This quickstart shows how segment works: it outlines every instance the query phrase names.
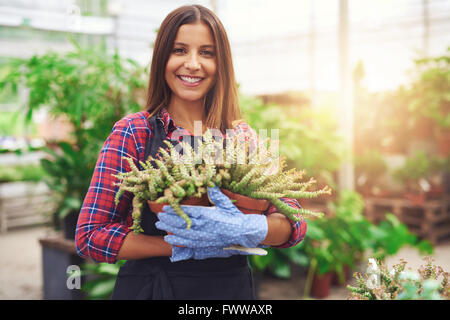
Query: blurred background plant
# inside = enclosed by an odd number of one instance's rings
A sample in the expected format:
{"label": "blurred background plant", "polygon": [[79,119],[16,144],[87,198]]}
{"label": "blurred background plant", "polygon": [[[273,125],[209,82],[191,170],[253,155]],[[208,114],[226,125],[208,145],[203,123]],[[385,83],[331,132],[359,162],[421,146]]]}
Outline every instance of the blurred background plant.
{"label": "blurred background plant", "polygon": [[384,191],[387,187],[386,175],[388,171],[388,167],[385,159],[379,150],[367,149],[362,154],[355,156],[355,165],[356,187],[364,196],[383,195]]}
{"label": "blurred background plant", "polygon": [[363,214],[364,204],[362,197],[356,192],[345,190],[339,193],[338,200],[330,203],[329,214],[321,219],[307,220],[308,226],[307,237],[295,247],[287,249],[269,248],[268,256],[251,256],[250,260],[252,265],[257,272],[269,272],[279,277],[286,278],[291,277],[291,268],[293,264],[308,268],[308,275],[305,286],[305,296],[309,295],[314,277],[334,272],[341,283],[345,283],[348,279],[348,273],[355,269],[362,261],[369,257],[377,258],[383,261],[386,257],[395,255],[402,248],[407,246],[417,249],[420,254],[433,254],[433,245],[428,241],[422,240],[408,230],[407,226],[399,221],[395,216],[390,213],[386,214],[386,220],[381,221],[378,225],[369,222]]}
{"label": "blurred background plant", "polygon": [[347,286],[350,292],[349,299],[354,300],[450,300],[450,292],[449,273],[444,271],[442,267],[434,265],[432,257],[424,257],[426,264],[421,266],[416,272],[410,268],[406,270],[407,261],[403,260],[397,264],[389,271],[387,265],[376,259],[374,268],[368,268],[368,272],[355,273],[356,286]]}
{"label": "blurred background plant", "polygon": [[408,98],[409,102],[408,107],[412,116],[410,119],[414,125],[419,125],[424,119],[430,119],[437,125],[439,129],[446,129],[450,128],[450,94],[450,46],[444,55],[436,57],[430,57],[415,60],[415,69],[410,73],[413,80],[408,89]]}
{"label": "blurred background plant", "polygon": [[319,185],[328,184],[332,189],[336,189],[336,173],[348,151],[345,147],[342,139],[337,132],[337,118],[334,110],[331,106],[317,109],[310,108],[307,102],[303,105],[283,106],[272,103],[264,103],[262,98],[240,94],[240,104],[245,119],[254,130],[265,129],[269,137],[272,130],[279,130],[279,152],[287,158],[288,167],[294,167],[306,170],[306,174],[316,178]]}
{"label": "blurred background plant", "polygon": [[113,264],[105,263],[86,263],[82,265],[82,270],[81,275],[86,278],[86,280],[82,287],[82,291],[86,294],[86,298],[90,300],[95,300],[110,299],[112,294],[118,273],[120,268],[127,260],[120,260]]}
{"label": "blurred background plant", "polygon": [[7,89],[16,93],[19,87],[24,86],[29,90],[29,100],[26,104],[25,117],[28,124],[32,124],[33,114],[43,108],[53,117],[53,121],[63,121],[70,129],[70,135],[57,141],[47,141],[47,146],[42,149],[48,156],[40,161],[43,169],[47,173],[45,180],[49,188],[54,191],[55,201],[58,203],[54,218],[54,228],[59,229],[61,219],[67,218],[69,223],[67,238],[74,238],[74,229],[77,217],[90,182],[99,151],[115,122],[128,113],[140,111],[146,86],[147,70],[131,59],[120,58],[118,54],[110,55],[97,48],[81,48],[76,42],[72,41],[75,50],[65,54],[50,52],[43,55],[36,55],[29,59],[14,58],[1,65],[0,89]]}
{"label": "blurred background plant", "polygon": [[29,181],[38,182],[44,180],[48,174],[41,165],[11,165],[7,166],[0,166],[0,183],[9,182],[25,181]]}

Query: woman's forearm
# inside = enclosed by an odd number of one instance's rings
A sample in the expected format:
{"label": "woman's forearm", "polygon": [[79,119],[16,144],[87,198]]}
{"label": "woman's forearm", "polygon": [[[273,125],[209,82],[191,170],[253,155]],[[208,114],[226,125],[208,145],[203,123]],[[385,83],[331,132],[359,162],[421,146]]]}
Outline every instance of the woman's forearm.
{"label": "woman's forearm", "polygon": [[[163,236],[150,236],[142,234],[137,235],[132,232],[130,232],[125,238],[123,243],[117,255],[117,260],[125,260],[140,259],[159,256],[172,256],[172,247],[169,243],[165,242]],[[292,231],[292,227],[288,220],[283,214],[278,213],[274,213],[267,216],[268,228],[268,232],[266,237],[262,242],[263,245],[277,246],[286,243],[290,238]]]}
{"label": "woman's forearm", "polygon": [[268,232],[266,238],[260,243],[264,245],[276,246],[281,245],[285,243],[289,240],[292,233],[292,227],[286,216],[280,213],[273,213],[267,216],[268,228]]}
{"label": "woman's forearm", "polygon": [[132,232],[130,232],[125,238],[123,243],[117,255],[117,260],[127,260],[140,259],[152,257],[163,256],[172,256],[172,248],[170,244],[164,241],[163,236],[150,236],[142,234],[137,235]]}

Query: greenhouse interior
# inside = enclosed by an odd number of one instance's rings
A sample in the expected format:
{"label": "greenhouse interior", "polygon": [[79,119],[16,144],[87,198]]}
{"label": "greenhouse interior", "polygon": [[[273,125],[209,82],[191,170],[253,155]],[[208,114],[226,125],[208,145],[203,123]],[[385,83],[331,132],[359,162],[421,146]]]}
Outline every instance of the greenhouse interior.
{"label": "greenhouse interior", "polygon": [[[271,161],[282,160],[268,176],[253,162],[245,172],[238,164],[193,167],[188,175],[206,177],[213,168],[216,175],[202,186],[166,176],[162,169],[180,172],[171,153],[159,167],[135,161],[138,176],[145,171],[154,181],[159,173],[164,177],[158,196],[171,203],[175,218],[180,199],[167,196],[192,190],[209,194],[211,183],[244,195],[254,194],[268,203],[262,213],[267,223],[273,211],[294,229],[289,231],[291,242],[230,250],[222,245],[220,251],[248,260],[256,300],[450,300],[450,0],[196,0],[0,0],[0,253],[0,300],[110,300],[117,287],[118,273],[129,259],[107,246],[94,249],[101,237],[85,230],[92,228],[105,229],[112,243],[124,229],[139,237],[138,201],[152,192],[150,180],[142,184],[144,192],[133,194],[133,210],[117,229],[85,222],[95,216],[86,206],[92,197],[91,189],[108,188],[93,178],[105,170],[100,161],[121,119],[149,109],[153,89],[169,88],[171,98],[183,99],[183,92],[198,93],[210,77],[188,78],[177,74],[178,82],[172,84],[168,71],[171,62],[184,60],[182,69],[197,68],[206,74],[214,64],[214,81],[202,97],[203,111],[222,112],[222,122],[230,102],[227,97],[235,94],[242,121],[257,137],[269,142]],[[185,26],[202,26],[214,43],[215,54],[187,45],[183,52],[170,49]],[[224,26],[188,21],[171,29],[162,22],[176,9],[196,4]],[[167,55],[164,81],[150,81],[159,53]],[[127,195],[140,186],[132,174],[116,170]],[[173,246],[173,259],[175,251],[196,252],[194,248]],[[235,215],[243,216],[237,201],[232,200]],[[196,43],[200,33],[190,33],[185,38]],[[140,129],[136,126],[122,134],[135,136]],[[171,115],[175,103],[164,95]],[[202,226],[192,217],[192,232]],[[136,141],[136,154],[146,148]],[[222,98],[212,95],[224,90]],[[135,146],[125,145],[125,153]],[[225,53],[227,42],[232,53]],[[233,86],[222,87],[229,80]],[[289,207],[283,217],[282,207]],[[280,198],[293,198],[291,203]],[[284,184],[282,191],[274,188]]]}

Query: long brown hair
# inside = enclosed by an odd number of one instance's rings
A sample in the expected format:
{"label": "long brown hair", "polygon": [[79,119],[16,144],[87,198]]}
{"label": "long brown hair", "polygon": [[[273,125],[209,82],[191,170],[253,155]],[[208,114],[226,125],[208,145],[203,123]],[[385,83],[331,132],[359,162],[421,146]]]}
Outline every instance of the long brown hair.
{"label": "long brown hair", "polygon": [[239,106],[237,85],[235,81],[234,69],[232,62],[231,50],[225,29],[219,19],[211,10],[199,5],[186,5],[174,10],[165,18],[160,27],[155,41],[151,65],[146,108],[152,117],[156,113],[162,108],[168,105],[171,97],[171,91],[165,80],[165,70],[167,62],[172,51],[177,32],[180,26],[193,23],[200,21],[206,24],[209,28],[211,32],[215,43],[217,67],[216,76],[216,82],[207,94],[205,100],[206,126],[212,128],[217,128],[223,131],[226,129],[233,128],[233,121],[241,119],[241,112]]}

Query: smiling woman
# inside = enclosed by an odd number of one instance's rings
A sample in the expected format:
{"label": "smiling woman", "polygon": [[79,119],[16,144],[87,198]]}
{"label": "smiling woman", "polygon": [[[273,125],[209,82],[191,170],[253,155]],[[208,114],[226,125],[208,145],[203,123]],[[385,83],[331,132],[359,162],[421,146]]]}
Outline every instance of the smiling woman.
{"label": "smiling woman", "polygon": [[[208,9],[201,6],[185,6],[172,11],[161,24],[155,43],[151,67],[148,91],[147,109],[152,117],[163,108],[173,108],[170,106],[173,90],[178,79],[180,89],[191,94],[191,98],[198,98],[198,93],[203,93],[201,104],[193,104],[186,110],[179,110],[185,114],[178,116],[169,112],[176,122],[177,118],[180,123],[183,118],[191,121],[202,120],[206,127],[215,128],[222,130],[234,128],[233,121],[241,119],[235,75],[232,60],[231,50],[225,28],[215,14]],[[205,78],[197,85],[194,77]],[[188,87],[192,82],[196,86]],[[163,77],[167,81],[160,81]],[[185,76],[183,80],[180,76]]]}
{"label": "smiling woman", "polygon": [[[120,183],[117,178],[119,173],[128,173],[130,169],[141,170],[146,161],[155,158],[167,139],[176,147],[180,140],[174,137],[188,138],[193,141],[194,122],[201,121],[204,132],[207,128],[214,129],[224,136],[230,128],[245,136],[255,138],[249,126],[240,120],[241,116],[229,42],[224,28],[215,14],[207,8],[197,5],[181,7],[169,13],[160,26],[155,43],[150,72],[147,103],[144,111],[129,115],[117,122],[102,149],[78,219],[76,238],[77,250],[80,256],[89,257],[95,261],[114,263],[118,260],[128,260],[119,271],[112,298],[121,299],[256,299],[250,267],[246,256],[260,251],[227,250],[234,245],[253,247],[259,246],[292,247],[302,240],[306,231],[305,221],[290,221],[272,206],[263,214],[243,214],[217,186],[208,188],[208,195],[214,207],[195,206],[192,216],[192,230],[204,236],[190,241],[190,245],[180,246],[169,244],[168,228],[160,227],[157,215],[145,204],[139,203],[140,197],[127,190],[115,202]],[[281,198],[286,205],[299,209],[298,203],[293,199]],[[141,229],[138,234],[133,232],[135,219],[139,220]],[[214,210],[213,215],[207,214],[208,210]]]}
{"label": "smiling woman", "polygon": [[[216,82],[216,74],[217,64],[216,62],[214,40],[210,31],[207,25],[201,22],[196,23],[182,25],[179,29],[175,41],[173,49],[166,66],[165,77],[167,84],[171,88],[172,95],[167,109],[176,123],[180,123],[180,119],[191,119],[187,123],[192,123],[196,120],[201,120],[206,123],[204,101],[207,94]],[[187,127],[186,122],[182,122],[187,130],[193,132],[193,128]]]}

